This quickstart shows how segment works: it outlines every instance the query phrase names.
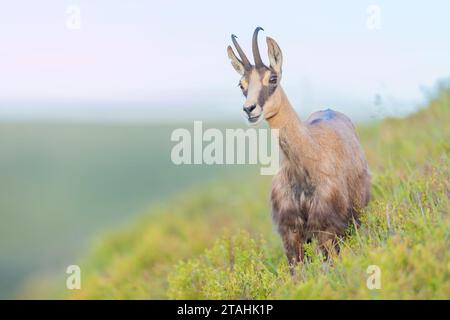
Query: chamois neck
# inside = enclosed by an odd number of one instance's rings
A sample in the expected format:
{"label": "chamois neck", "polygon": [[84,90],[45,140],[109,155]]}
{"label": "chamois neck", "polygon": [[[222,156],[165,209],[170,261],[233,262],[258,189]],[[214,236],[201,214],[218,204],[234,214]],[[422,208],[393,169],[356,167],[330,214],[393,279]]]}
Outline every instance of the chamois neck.
{"label": "chamois neck", "polygon": [[276,107],[273,109],[278,110],[273,114],[269,114],[266,118],[270,127],[273,129],[281,129],[292,125],[296,126],[300,126],[301,122],[299,118],[294,109],[290,103],[283,89],[280,86],[275,93],[273,98],[273,102]]}
{"label": "chamois neck", "polygon": [[288,99],[281,86],[274,97],[273,103],[275,103],[277,112],[273,114],[269,114],[266,119],[272,129],[279,129],[279,141],[281,149],[288,160],[295,162],[299,165],[302,164],[307,166],[308,159],[313,154],[314,144],[308,130],[301,121]]}

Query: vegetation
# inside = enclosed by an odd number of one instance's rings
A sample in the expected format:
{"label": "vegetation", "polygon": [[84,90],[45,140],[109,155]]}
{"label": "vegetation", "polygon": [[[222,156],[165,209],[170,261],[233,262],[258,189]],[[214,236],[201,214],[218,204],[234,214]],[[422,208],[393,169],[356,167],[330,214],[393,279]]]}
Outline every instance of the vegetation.
{"label": "vegetation", "polygon": [[[314,242],[307,246],[307,261],[298,269],[294,278],[290,276],[279,239],[271,224],[269,199],[270,179],[253,173],[234,179],[221,180],[191,191],[151,210],[147,216],[126,229],[99,240],[93,252],[82,261],[82,289],[68,293],[61,288],[61,296],[77,299],[107,298],[118,299],[180,298],[197,299],[280,299],[407,299],[450,299],[450,227],[448,215],[450,211],[450,90],[443,90],[430,103],[428,107],[404,119],[387,119],[379,123],[359,128],[359,133],[366,152],[373,176],[373,198],[363,214],[361,227],[350,226],[346,237],[341,240],[341,254],[326,262],[318,252]],[[365,284],[368,276],[366,272],[368,265],[377,265],[381,271],[381,290],[369,290]]]}
{"label": "vegetation", "polygon": [[[33,122],[2,123],[0,125],[0,219],[0,298],[8,298],[16,291],[17,285],[27,281],[30,275],[38,280],[57,274],[65,275],[65,267],[78,261],[76,257],[85,252],[98,234],[129,222],[148,208],[149,203],[166,200],[190,186],[210,180],[232,170],[237,171],[241,168],[221,166],[176,166],[170,160],[171,143],[170,136],[174,129],[180,127],[192,127],[192,123],[144,124],[108,123]],[[33,289],[46,286],[40,281]]]}

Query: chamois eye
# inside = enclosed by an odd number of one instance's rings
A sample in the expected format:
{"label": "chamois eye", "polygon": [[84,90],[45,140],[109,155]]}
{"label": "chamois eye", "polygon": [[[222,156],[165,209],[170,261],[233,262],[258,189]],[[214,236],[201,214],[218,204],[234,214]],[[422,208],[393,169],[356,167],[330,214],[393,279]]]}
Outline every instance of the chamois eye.
{"label": "chamois eye", "polygon": [[269,83],[272,84],[276,84],[277,82],[277,77],[276,75],[272,75],[269,80]]}
{"label": "chamois eye", "polygon": [[244,90],[244,88],[242,84],[240,83],[239,82],[238,87],[242,90]]}

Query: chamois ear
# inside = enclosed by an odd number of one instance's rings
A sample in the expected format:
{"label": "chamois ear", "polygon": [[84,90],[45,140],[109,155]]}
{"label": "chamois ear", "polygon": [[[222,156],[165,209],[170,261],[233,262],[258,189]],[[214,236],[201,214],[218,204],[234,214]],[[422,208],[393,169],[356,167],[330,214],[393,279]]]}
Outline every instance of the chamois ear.
{"label": "chamois ear", "polygon": [[281,50],[275,40],[269,37],[266,37],[267,45],[268,49],[268,53],[270,64],[270,65],[276,72],[281,73],[282,61],[283,59]]}
{"label": "chamois ear", "polygon": [[230,60],[232,65],[237,72],[241,75],[244,75],[245,70],[243,62],[237,58],[230,45],[229,47],[228,45],[227,50],[228,56]]}

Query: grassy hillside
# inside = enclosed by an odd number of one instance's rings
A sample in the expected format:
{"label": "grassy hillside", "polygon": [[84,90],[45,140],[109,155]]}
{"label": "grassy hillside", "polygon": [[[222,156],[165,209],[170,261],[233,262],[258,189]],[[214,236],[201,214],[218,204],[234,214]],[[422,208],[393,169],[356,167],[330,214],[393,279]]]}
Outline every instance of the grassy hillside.
{"label": "grassy hillside", "polygon": [[[448,215],[450,211],[450,91],[444,90],[425,109],[405,119],[388,119],[368,127],[359,128],[359,133],[366,152],[373,176],[373,199],[363,215],[362,224],[359,228],[349,227],[347,237],[341,241],[341,255],[326,263],[316,252],[314,242],[307,247],[308,261],[300,267],[294,280],[289,276],[280,241],[271,224],[269,198],[270,178],[258,176],[256,172],[234,179],[223,180],[189,192],[150,210],[147,216],[126,229],[99,240],[93,252],[80,262],[82,269],[82,289],[73,293],[63,290],[64,280],[59,283],[60,296],[78,299],[102,298],[125,299],[169,298],[256,299],[269,298],[308,299],[320,298],[371,299],[383,298],[450,299],[450,225]],[[366,286],[366,270],[369,265],[378,265],[381,270],[381,290],[368,290]]]}
{"label": "grassy hillside", "polygon": [[166,200],[196,183],[202,183],[236,168],[204,166],[176,166],[170,160],[171,147],[170,134],[176,127],[185,127],[192,130],[192,123],[168,124],[154,124],[44,123],[0,123],[0,298],[9,297],[23,280],[34,274],[64,274],[65,266],[75,263],[79,254],[90,247],[92,239],[100,233],[128,222],[147,209],[150,203]]}

